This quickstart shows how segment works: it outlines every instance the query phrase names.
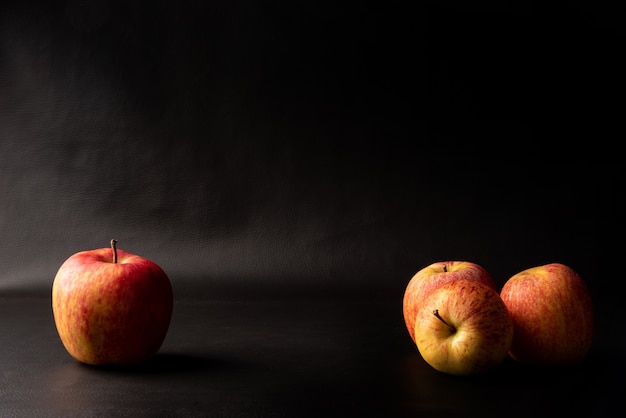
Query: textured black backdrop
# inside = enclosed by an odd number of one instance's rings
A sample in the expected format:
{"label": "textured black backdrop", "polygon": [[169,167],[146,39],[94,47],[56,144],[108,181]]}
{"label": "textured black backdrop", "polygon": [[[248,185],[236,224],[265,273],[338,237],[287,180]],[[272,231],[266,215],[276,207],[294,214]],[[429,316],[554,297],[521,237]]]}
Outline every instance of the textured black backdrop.
{"label": "textured black backdrop", "polygon": [[557,260],[569,264],[583,275],[606,310],[617,257],[621,257],[622,213],[624,209],[623,168],[616,143],[623,137],[621,100],[624,96],[623,31],[618,13],[604,5],[583,1],[551,8],[520,1],[505,6],[481,2],[451,2],[432,9],[407,3],[236,1],[24,1],[2,1],[0,20],[0,292],[47,292],[60,262],[76,251],[105,246],[115,237],[120,247],[155,260],[169,273],[179,294],[231,284],[242,288],[286,285],[328,289],[358,285],[401,292],[414,271],[439,259],[470,259],[486,266],[500,283],[518,270]]}

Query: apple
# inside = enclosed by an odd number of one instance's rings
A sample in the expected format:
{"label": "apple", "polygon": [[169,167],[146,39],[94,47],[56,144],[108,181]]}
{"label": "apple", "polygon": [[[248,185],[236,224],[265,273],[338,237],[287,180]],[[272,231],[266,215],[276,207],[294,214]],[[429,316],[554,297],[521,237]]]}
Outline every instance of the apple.
{"label": "apple", "polygon": [[54,322],[63,345],[70,355],[80,362],[92,365],[137,365],[153,357],[160,348],[168,331],[173,309],[173,291],[169,278],[160,266],[147,259],[116,248],[116,240],[111,240],[111,247],[79,252],[71,256],[60,266],[52,285],[52,306]]}
{"label": "apple", "polygon": [[509,311],[515,327],[515,334],[509,355],[517,362],[530,365],[545,366],[565,366],[575,364],[583,360],[591,349],[594,331],[594,313],[591,294],[588,288],[577,272],[570,267],[559,263],[550,263],[527,269],[514,275],[507,280],[500,291],[501,296]]}
{"label": "apple", "polygon": [[514,329],[512,320],[505,305],[498,292],[488,285],[476,280],[460,279],[444,284],[430,293],[424,300],[415,319],[415,339],[418,350],[425,361],[436,370],[450,375],[472,375],[486,372],[501,364],[506,358],[512,342]]}
{"label": "apple", "polygon": [[415,326],[415,318],[423,300],[435,289],[446,283],[457,280],[462,279],[477,281],[485,284],[497,291],[498,288],[489,272],[484,268],[476,263],[465,261],[440,261],[431,264],[422,268],[411,278],[406,287],[403,299],[403,315],[407,329],[411,338],[415,342],[414,332]]}

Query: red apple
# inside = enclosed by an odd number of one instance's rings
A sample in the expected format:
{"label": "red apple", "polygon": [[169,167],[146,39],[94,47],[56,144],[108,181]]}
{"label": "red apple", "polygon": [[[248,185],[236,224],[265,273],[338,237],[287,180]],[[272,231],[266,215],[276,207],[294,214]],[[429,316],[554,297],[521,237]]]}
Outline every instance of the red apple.
{"label": "red apple", "polygon": [[465,261],[443,261],[433,263],[419,270],[411,279],[406,287],[403,299],[403,314],[406,326],[410,336],[414,342],[415,318],[424,298],[428,296],[431,292],[442,285],[455,280],[464,279],[471,280],[483,283],[497,291],[497,286],[489,272],[484,268],[476,263]]}
{"label": "red apple", "polygon": [[591,348],[594,330],[594,314],[591,294],[583,280],[571,267],[558,263],[551,263],[524,270],[510,277],[505,283],[500,294],[509,311],[515,325],[515,335],[509,355],[515,360],[523,364],[549,366],[566,366],[580,362],[586,357]]}
{"label": "red apple", "polygon": [[424,300],[415,319],[415,336],[417,348],[425,361],[438,371],[453,375],[472,375],[486,372],[501,364],[506,358],[513,339],[513,324],[507,309],[498,292],[488,285],[475,280],[459,279],[444,284],[429,294]]}
{"label": "red apple", "polygon": [[62,343],[70,355],[80,362],[92,365],[135,365],[143,362],[154,356],[160,348],[168,331],[173,309],[173,291],[168,276],[158,265],[147,259],[116,248],[116,240],[111,240],[111,247],[79,252],[71,256],[60,266],[52,284],[52,307],[55,324]]}

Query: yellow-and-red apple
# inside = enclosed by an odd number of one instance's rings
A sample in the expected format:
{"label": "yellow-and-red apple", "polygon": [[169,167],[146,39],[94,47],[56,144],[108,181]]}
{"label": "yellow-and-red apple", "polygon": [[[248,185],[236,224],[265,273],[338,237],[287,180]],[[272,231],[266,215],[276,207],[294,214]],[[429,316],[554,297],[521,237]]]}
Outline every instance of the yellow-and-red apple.
{"label": "yellow-and-red apple", "polygon": [[434,290],[444,284],[461,279],[471,280],[483,283],[497,291],[498,288],[491,275],[485,268],[473,262],[465,261],[440,261],[431,264],[422,268],[411,278],[406,287],[403,299],[403,314],[408,333],[414,342],[415,319],[418,310],[422,304],[423,300]]}
{"label": "yellow-and-red apple", "polygon": [[507,309],[498,292],[490,286],[476,280],[460,279],[443,284],[433,291],[424,299],[415,319],[415,339],[418,350],[425,361],[436,370],[447,374],[463,376],[488,372],[502,363],[506,358],[513,339],[513,324]]}
{"label": "yellow-and-red apple", "polygon": [[78,252],[71,256],[60,266],[52,284],[52,307],[55,324],[62,343],[70,355],[80,362],[92,365],[137,365],[153,357],[159,350],[167,334],[173,310],[173,292],[170,280],[162,268],[152,261],[134,254],[116,248],[116,240],[111,240],[111,247]]}
{"label": "yellow-and-red apple", "polygon": [[502,287],[500,294],[510,313],[515,327],[515,334],[509,355],[520,363],[539,366],[567,366],[581,362],[587,355],[591,349],[594,331],[594,314],[591,293],[583,280],[571,267],[558,263],[551,263],[527,269],[516,274],[509,278]]}

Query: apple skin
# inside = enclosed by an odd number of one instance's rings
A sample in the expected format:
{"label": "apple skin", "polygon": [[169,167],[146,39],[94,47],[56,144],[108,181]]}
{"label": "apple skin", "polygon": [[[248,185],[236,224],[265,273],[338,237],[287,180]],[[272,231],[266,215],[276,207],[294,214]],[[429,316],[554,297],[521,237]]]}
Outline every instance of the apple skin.
{"label": "apple skin", "polygon": [[415,342],[414,329],[415,331],[415,319],[418,310],[422,304],[423,300],[434,290],[446,283],[461,279],[474,280],[485,284],[497,291],[498,289],[497,285],[488,271],[481,266],[473,262],[465,261],[439,261],[424,267],[417,272],[407,284],[403,298],[403,314],[405,323],[411,339]]}
{"label": "apple skin", "polygon": [[435,369],[446,374],[464,376],[485,373],[503,363],[512,344],[514,328],[507,309],[498,292],[488,285],[475,280],[461,279],[444,284],[430,293],[424,301],[415,320],[415,334],[417,348],[424,360]]}
{"label": "apple skin", "polygon": [[527,269],[516,274],[509,278],[502,287],[500,294],[509,311],[514,323],[515,335],[509,355],[516,361],[523,364],[539,366],[567,366],[581,362],[588,354],[592,346],[594,330],[594,313],[591,293],[583,280],[571,267],[558,263],[550,263]]}
{"label": "apple skin", "polygon": [[[75,253],[60,266],[52,284],[52,307],[55,324],[62,343],[70,355],[80,362],[92,365],[137,365],[153,357],[160,348],[168,331],[173,309],[173,291],[168,277],[161,267],[148,259],[120,250],[103,248]],[[117,255],[117,262],[113,263],[113,250]]]}

